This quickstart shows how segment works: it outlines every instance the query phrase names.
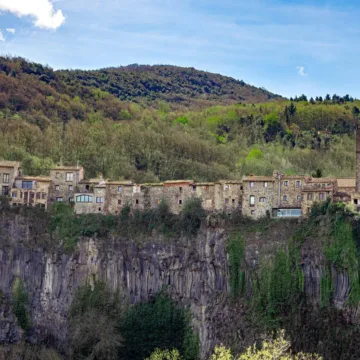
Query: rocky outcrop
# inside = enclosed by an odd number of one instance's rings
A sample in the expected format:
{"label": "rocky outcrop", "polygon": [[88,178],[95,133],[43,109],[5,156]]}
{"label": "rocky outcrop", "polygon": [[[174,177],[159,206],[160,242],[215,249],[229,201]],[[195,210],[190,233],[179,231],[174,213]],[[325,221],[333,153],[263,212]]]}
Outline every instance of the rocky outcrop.
{"label": "rocky outcrop", "polygon": [[[226,248],[228,236],[222,224],[214,218],[209,219],[201,229],[196,238],[169,240],[155,233],[142,243],[120,236],[110,236],[106,238],[83,238],[71,254],[64,253],[60,247],[48,246],[52,242],[41,223],[36,223],[30,218],[19,215],[7,216],[3,213],[0,219],[0,289],[3,293],[3,299],[9,299],[11,295],[11,287],[16,278],[21,278],[30,298],[30,310],[33,328],[31,338],[33,342],[52,341],[58,347],[66,346],[68,312],[77,288],[87,282],[91,284],[95,281],[105,281],[112,291],[120,293],[123,298],[131,303],[147,300],[166,286],[174,300],[190,308],[193,316],[193,325],[199,331],[202,356],[208,355],[214,346],[222,342],[230,346],[232,341],[243,347],[253,343],[256,332],[247,325],[245,314],[246,310],[242,304],[234,304],[229,297],[229,266]],[[275,248],[284,246],[294,230],[294,223],[282,223],[270,228],[265,232],[249,233],[246,239],[246,262],[248,268],[256,268],[261,254],[271,254]],[[304,249],[301,255],[305,281],[305,292],[316,302],[320,299],[320,280],[323,269],[323,256],[320,250]],[[9,303],[4,302],[0,310],[0,341],[15,342],[22,336],[11,310]],[[335,273],[335,304],[339,307],[343,306],[349,291],[349,281],[345,273]]]}

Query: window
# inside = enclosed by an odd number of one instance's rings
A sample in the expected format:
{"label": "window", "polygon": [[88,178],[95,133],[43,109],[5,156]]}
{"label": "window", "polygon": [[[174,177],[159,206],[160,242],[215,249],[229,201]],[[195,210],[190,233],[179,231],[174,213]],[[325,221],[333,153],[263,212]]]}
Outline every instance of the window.
{"label": "window", "polygon": [[179,199],[178,204],[181,205],[182,205],[182,201],[183,200]]}
{"label": "window", "polygon": [[118,192],[121,193],[122,191],[122,186],[118,186]]}
{"label": "window", "polygon": [[9,174],[8,173],[4,173],[3,176],[3,183],[9,183]]}
{"label": "window", "polygon": [[39,193],[38,191],[36,194],[36,199],[40,199],[41,195],[40,191]]}
{"label": "window", "polygon": [[56,185],[55,188],[56,191],[59,191],[60,189],[59,185]]}
{"label": "window", "polygon": [[235,202],[235,199],[232,199],[232,203],[234,206]]}
{"label": "window", "polygon": [[301,181],[297,180],[299,181],[296,181],[296,186],[298,189],[301,185]]}
{"label": "window", "polygon": [[354,204],[357,205],[358,203],[358,199],[354,199]]}
{"label": "window", "polygon": [[326,184],[322,184],[322,189],[325,189],[326,188]]}
{"label": "window", "polygon": [[104,202],[104,198],[102,197],[96,197],[96,203],[103,203]]}
{"label": "window", "polygon": [[73,191],[73,185],[69,185],[68,188],[69,191]]}
{"label": "window", "polygon": [[284,181],[284,186],[288,186],[289,185],[289,181],[287,180]]}
{"label": "window", "polygon": [[17,192],[12,192],[12,198],[17,198]]}
{"label": "window", "polygon": [[265,197],[260,197],[259,200],[260,203],[265,203]]}
{"label": "window", "polygon": [[122,204],[122,200],[120,198],[118,201],[118,205],[121,205]]}
{"label": "window", "polygon": [[287,201],[288,199],[287,195],[284,195],[283,197],[283,201]]}
{"label": "window", "polygon": [[301,217],[302,214],[301,209],[279,209],[277,212],[277,216],[280,217]]}
{"label": "window", "polygon": [[34,199],[35,195],[35,193],[33,192],[30,193],[30,198],[33,199]]}
{"label": "window", "polygon": [[2,189],[1,195],[2,193],[2,195],[6,195],[7,196],[9,192],[9,187],[7,186],[3,186]]}
{"label": "window", "polygon": [[255,206],[255,196],[251,195],[250,198],[250,206],[253,207]]}
{"label": "window", "polygon": [[250,188],[253,188],[254,186],[254,182],[252,180],[250,183]]}
{"label": "window", "polygon": [[300,195],[298,195],[297,198],[297,200],[301,201],[302,200],[302,196]]}
{"label": "window", "polygon": [[93,201],[93,197],[90,195],[78,195],[76,198],[76,202],[81,203],[91,203]]}
{"label": "window", "polygon": [[71,182],[73,181],[73,175],[75,174],[71,173],[66,173],[66,181]]}
{"label": "window", "polygon": [[324,199],[325,201],[325,194],[323,193],[319,193],[319,200],[323,201]]}
{"label": "window", "polygon": [[312,201],[313,199],[313,193],[308,193],[307,196],[307,200]]}
{"label": "window", "polygon": [[268,182],[264,182],[264,187],[267,188],[268,186]]}
{"label": "window", "polygon": [[192,187],[192,191],[196,191],[196,185],[193,185]]}
{"label": "window", "polygon": [[69,197],[69,202],[71,202],[69,203],[74,202],[74,197]]}
{"label": "window", "polygon": [[139,200],[137,198],[135,201],[136,204],[139,204]]}
{"label": "window", "polygon": [[183,188],[181,187],[179,187],[179,192],[182,192]]}
{"label": "window", "polygon": [[251,210],[251,215],[254,216],[255,214],[255,210]]}
{"label": "window", "polygon": [[42,195],[42,199],[46,199],[47,195],[47,194],[43,192]]}
{"label": "window", "polygon": [[61,197],[56,197],[56,201],[58,202],[62,202],[63,200],[63,198]]}
{"label": "window", "polygon": [[22,188],[25,189],[32,189],[32,181],[23,181],[22,184]]}
{"label": "window", "polygon": [[225,204],[228,204],[229,203],[229,199],[227,198],[225,198],[224,201]]}
{"label": "window", "polygon": [[86,185],[85,188],[87,190],[89,190],[90,189],[90,185]]}

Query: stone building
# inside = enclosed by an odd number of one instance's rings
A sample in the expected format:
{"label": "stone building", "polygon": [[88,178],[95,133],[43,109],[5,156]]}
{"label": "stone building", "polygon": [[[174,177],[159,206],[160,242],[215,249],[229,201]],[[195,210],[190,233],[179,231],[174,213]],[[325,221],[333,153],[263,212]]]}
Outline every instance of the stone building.
{"label": "stone building", "polygon": [[0,195],[6,196],[10,196],[10,191],[14,183],[15,179],[19,174],[20,176],[20,164],[19,162],[11,161],[0,161]]}
{"label": "stone building", "polygon": [[17,177],[11,189],[11,199],[10,203],[14,206],[20,205],[33,206],[39,206],[47,209],[49,192],[51,181],[50,177],[41,177],[25,176],[23,177]]}
{"label": "stone building", "polygon": [[267,216],[269,217],[272,216],[272,212],[275,196],[275,182],[273,177],[265,176],[249,176],[243,178],[243,183],[242,187],[243,191],[242,204],[242,215],[250,217],[257,219]]}
{"label": "stone building", "polygon": [[311,212],[311,207],[316,203],[320,202],[325,201],[329,198],[333,198],[333,196],[337,189],[337,182],[335,178],[317,178],[307,177],[305,181],[304,185],[302,189],[302,200],[301,205],[302,215],[306,215]]}
{"label": "stone building", "polygon": [[74,208],[76,214],[82,214],[95,213],[104,214],[106,186],[104,181],[98,184],[94,185],[92,192],[89,191],[87,192],[76,193],[74,199]]}
{"label": "stone building", "polygon": [[242,206],[243,188],[243,180],[221,180],[215,184],[215,188],[214,209],[217,211],[230,211],[241,210]]}
{"label": "stone building", "polygon": [[301,216],[301,211],[302,197],[301,193],[302,187],[304,180],[304,176],[292,175],[288,175],[282,174],[276,170],[273,172],[274,182],[275,180],[274,189],[274,197],[273,212],[274,216],[281,217],[297,217]]}
{"label": "stone building", "polygon": [[49,197],[49,202],[74,202],[74,198],[75,194],[79,192],[79,184],[84,178],[84,168],[77,166],[59,166],[55,168],[50,170],[51,183]]}

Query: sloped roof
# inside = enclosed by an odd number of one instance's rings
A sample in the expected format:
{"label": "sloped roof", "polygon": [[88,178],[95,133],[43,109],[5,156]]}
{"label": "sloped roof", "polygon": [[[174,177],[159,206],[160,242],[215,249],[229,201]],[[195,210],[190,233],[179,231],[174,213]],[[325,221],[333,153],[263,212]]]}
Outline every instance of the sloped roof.
{"label": "sloped roof", "polygon": [[12,161],[10,161],[0,160],[0,167],[16,167],[20,166],[20,162]]}
{"label": "sloped roof", "polygon": [[33,181],[37,181],[50,182],[51,180],[51,178],[50,177],[42,176],[24,176],[16,178],[18,180]]}
{"label": "sloped roof", "polygon": [[244,178],[243,176],[243,181],[263,181],[270,182],[274,181],[274,178],[271,176],[245,176]]}
{"label": "sloped roof", "polygon": [[351,187],[355,188],[356,184],[356,179],[354,178],[338,178],[337,180],[337,184],[339,188],[347,188]]}

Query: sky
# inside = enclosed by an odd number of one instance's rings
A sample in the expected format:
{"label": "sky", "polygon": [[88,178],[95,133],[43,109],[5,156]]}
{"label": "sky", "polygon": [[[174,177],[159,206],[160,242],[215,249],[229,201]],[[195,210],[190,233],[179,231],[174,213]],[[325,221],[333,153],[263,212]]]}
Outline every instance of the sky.
{"label": "sky", "polygon": [[360,99],[360,88],[357,83],[360,78],[360,8],[357,0],[327,1],[321,0],[110,0],[0,0],[0,54],[24,57],[29,60],[49,65],[55,69],[95,69],[111,66],[134,64],[169,64],[190,67],[230,76],[287,97],[304,94],[310,97],[336,93],[340,95],[349,94]]}

